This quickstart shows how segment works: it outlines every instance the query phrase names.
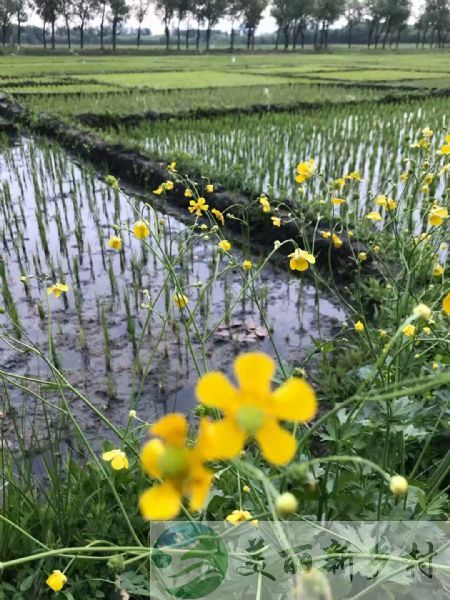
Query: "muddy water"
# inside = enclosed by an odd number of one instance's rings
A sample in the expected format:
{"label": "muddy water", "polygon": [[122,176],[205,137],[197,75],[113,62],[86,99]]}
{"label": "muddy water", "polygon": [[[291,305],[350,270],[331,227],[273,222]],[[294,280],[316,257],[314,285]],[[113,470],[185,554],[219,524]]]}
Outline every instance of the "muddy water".
{"label": "muddy water", "polygon": [[[78,162],[58,147],[42,141],[20,138],[4,146],[0,154],[0,223],[1,257],[5,264],[7,284],[27,338],[49,356],[46,279],[66,281],[71,289],[63,298],[49,297],[50,325],[57,359],[65,375],[116,425],[126,424],[129,409],[134,407],[142,418],[149,419],[170,410],[189,412],[195,404],[193,390],[198,374],[188,348],[182,319],[172,300],[174,290],[166,271],[151,252],[144,252],[142,243],[123,232],[124,252],[118,253],[107,248],[106,243],[113,231],[112,224],[134,222],[132,207],[114,193],[89,166]],[[274,355],[273,342],[277,346],[280,356],[297,365],[312,347],[312,337],[327,339],[345,315],[322,293],[318,304],[314,287],[269,264],[254,285],[260,310],[248,292],[236,303],[232,300],[242,294],[242,276],[237,268],[219,276],[205,295],[197,284],[208,280],[217,268],[220,273],[227,265],[226,258],[218,258],[215,241],[198,231],[192,239],[192,217],[181,213],[158,212],[151,220],[151,228],[161,227],[163,245],[168,255],[177,256],[183,240],[190,236],[193,241],[190,251],[176,267],[187,293],[200,332],[207,332],[206,357],[209,368],[229,369],[235,355],[240,351],[262,349]],[[34,388],[48,401],[45,405],[30,394],[10,385],[1,394],[3,442],[14,443],[15,426],[21,427],[30,446],[44,436],[49,424],[61,423],[61,412],[57,410],[58,397],[53,390]],[[13,348],[4,338],[0,340],[0,365],[4,371],[45,379],[50,376],[45,361],[16,344]],[[109,434],[104,425],[81,401],[68,392],[67,398],[78,421],[89,438],[101,439]],[[137,372],[130,328],[134,328],[137,343],[147,321],[139,357],[146,373],[144,377]],[[192,347],[202,370],[201,349],[191,325]],[[105,359],[105,328],[108,333],[111,364],[108,370]],[[7,305],[7,291],[1,281],[0,305]],[[142,208],[142,197],[132,192],[131,202]],[[233,244],[233,254],[239,262],[246,256]],[[153,312],[141,305],[149,303],[149,296],[154,304]],[[261,257],[254,253],[251,257],[256,264]],[[5,317],[0,317],[3,328],[7,325]],[[225,311],[230,316],[223,322]]]}

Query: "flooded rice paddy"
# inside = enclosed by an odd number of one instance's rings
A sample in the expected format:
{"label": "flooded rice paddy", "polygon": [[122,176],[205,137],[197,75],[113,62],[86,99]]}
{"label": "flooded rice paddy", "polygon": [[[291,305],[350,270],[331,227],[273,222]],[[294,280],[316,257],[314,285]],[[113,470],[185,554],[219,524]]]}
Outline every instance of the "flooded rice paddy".
{"label": "flooded rice paddy", "polygon": [[[16,316],[17,328],[0,315],[0,369],[8,382],[13,383],[12,374],[51,380],[45,360],[26,346],[39,347],[45,356],[50,353],[69,381],[116,425],[125,425],[131,408],[146,419],[169,410],[189,412],[194,404],[193,389],[198,375],[195,363],[201,368],[225,368],[239,350],[263,349],[273,354],[272,338],[283,357],[297,365],[314,346],[311,338],[329,338],[344,315],[325,294],[318,299],[313,286],[268,263],[253,283],[253,295],[244,289],[241,269],[228,269],[227,258],[217,253],[216,242],[198,228],[193,229],[193,217],[160,205],[156,212],[145,207],[145,202],[156,206],[157,199],[136,190],[130,192],[129,201],[115,192],[91,166],[78,161],[57,146],[42,140],[20,137],[3,141],[0,153],[0,305]],[[55,391],[36,382],[36,392],[46,400],[46,404],[20,389],[20,380],[14,379],[19,386],[7,385],[0,391],[1,443],[14,444],[14,430],[19,426],[32,445],[49,422],[62,420]],[[159,246],[150,240],[151,250],[123,230],[123,250],[117,253],[106,245],[115,224],[131,227],[136,218],[133,207],[143,210],[152,230],[160,231]],[[86,435],[93,439],[106,435],[101,422],[84,403],[67,391],[67,398]],[[174,286],[160,260],[162,250],[169,257],[188,296],[192,321],[173,304]],[[239,248],[239,240],[231,239],[237,263],[248,257],[256,264],[262,260],[261,250]],[[59,298],[47,295],[46,287],[57,280],[66,282],[70,290]],[[186,327],[201,333],[205,344],[199,344],[197,334],[190,335],[195,362],[187,345]],[[201,284],[209,279],[214,282],[206,288]]]}

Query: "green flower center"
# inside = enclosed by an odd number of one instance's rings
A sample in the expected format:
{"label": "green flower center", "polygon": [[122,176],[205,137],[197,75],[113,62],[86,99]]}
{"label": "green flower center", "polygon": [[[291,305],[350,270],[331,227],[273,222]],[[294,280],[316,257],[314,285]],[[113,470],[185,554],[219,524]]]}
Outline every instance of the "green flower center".
{"label": "green flower center", "polygon": [[170,447],[165,450],[159,461],[159,466],[164,478],[174,478],[183,475],[186,471],[188,467],[188,463],[185,448]]}
{"label": "green flower center", "polygon": [[264,416],[263,412],[259,407],[250,405],[251,406],[245,406],[240,409],[237,414],[236,417],[239,428],[248,434],[252,436],[256,434],[261,427],[264,420]]}

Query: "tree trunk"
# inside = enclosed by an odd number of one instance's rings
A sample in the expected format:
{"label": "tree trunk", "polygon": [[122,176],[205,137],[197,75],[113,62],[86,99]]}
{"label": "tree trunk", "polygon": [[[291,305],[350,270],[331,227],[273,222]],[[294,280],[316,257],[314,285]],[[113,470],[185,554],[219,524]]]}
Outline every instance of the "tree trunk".
{"label": "tree trunk", "polygon": [[248,29],[247,36],[247,50],[250,50],[251,46],[251,36],[252,34],[250,26]]}
{"label": "tree trunk", "polygon": [[350,49],[352,45],[352,36],[353,22],[349,22],[348,25],[348,48]]}
{"label": "tree trunk", "polygon": [[206,32],[206,50],[209,51],[210,47],[211,31],[211,27],[209,23],[208,24]]}
{"label": "tree trunk", "polygon": [[104,51],[104,25],[106,9],[106,2],[103,2],[102,6],[102,10],[100,28],[100,49]]}
{"label": "tree trunk", "polygon": [[55,34],[55,20],[53,19],[51,23],[51,44],[52,50],[55,50],[56,45]]}
{"label": "tree trunk", "polygon": [[199,51],[200,43],[200,24],[198,24],[196,38],[196,50]]}
{"label": "tree trunk", "polygon": [[170,47],[170,31],[167,22],[165,24],[165,29],[166,47],[166,51],[169,51]]}
{"label": "tree trunk", "polygon": [[233,24],[231,28],[230,41],[230,51],[233,52],[234,50],[234,48],[235,32]]}
{"label": "tree trunk", "polygon": [[2,26],[2,42],[4,48],[6,45],[6,39],[7,25],[6,21],[3,21]]}
{"label": "tree trunk", "polygon": [[289,37],[290,39],[289,32],[289,25],[285,25],[283,29],[284,37],[284,49],[285,51],[288,50],[289,46]]}
{"label": "tree trunk", "polygon": [[44,21],[42,29],[43,39],[43,43],[44,49],[47,49],[47,45],[46,30],[46,25],[45,21]]}
{"label": "tree trunk", "polygon": [[190,32],[189,25],[189,21],[188,21],[186,30],[185,39],[185,46],[187,52],[189,49],[189,36]]}
{"label": "tree trunk", "polygon": [[141,41],[141,22],[139,22],[138,30],[137,35],[137,48],[140,49]]}
{"label": "tree trunk", "polygon": [[65,17],[66,28],[67,36],[67,40],[68,48],[70,51],[71,47],[71,37],[70,24],[67,17]]}
{"label": "tree trunk", "polygon": [[177,51],[180,51],[181,47],[181,39],[180,24],[180,20],[181,22],[180,18],[178,21],[177,32]]}
{"label": "tree trunk", "polygon": [[20,47],[21,43],[21,21],[20,14],[18,14],[17,19],[17,37],[18,47]]}
{"label": "tree trunk", "polygon": [[83,20],[80,26],[80,49],[83,49],[84,47],[84,22]]}
{"label": "tree trunk", "polygon": [[117,39],[117,32],[118,20],[116,16],[114,16],[112,24],[112,48],[114,52],[116,51]]}
{"label": "tree trunk", "polygon": [[275,50],[278,50],[279,48],[280,32],[280,28],[277,29],[276,37]]}

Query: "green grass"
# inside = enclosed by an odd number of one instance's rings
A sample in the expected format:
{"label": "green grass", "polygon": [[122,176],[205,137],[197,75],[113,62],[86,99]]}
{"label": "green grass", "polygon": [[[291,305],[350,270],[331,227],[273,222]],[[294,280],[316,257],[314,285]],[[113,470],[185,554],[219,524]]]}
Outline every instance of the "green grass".
{"label": "green grass", "polygon": [[138,73],[108,74],[101,74],[90,76],[75,76],[82,81],[89,79],[102,83],[130,87],[144,87],[158,89],[232,87],[247,85],[261,85],[262,82],[266,85],[279,85],[287,80],[280,77],[264,77],[239,73],[223,72],[208,70],[198,71],[164,72]]}
{"label": "green grass", "polygon": [[289,53],[241,55],[178,55],[162,56],[158,55],[118,56],[4,56],[0,57],[0,73],[5,76],[56,74],[88,74],[168,70],[215,70],[232,69],[238,71],[242,69],[263,69],[304,68],[311,71],[329,68],[340,69],[354,68],[365,69],[409,69],[433,72],[442,70],[450,72],[450,64],[448,50],[440,51],[377,52],[371,51],[338,52],[327,54],[313,54]]}
{"label": "green grass", "polygon": [[[291,83],[278,86],[258,86],[227,88],[144,91],[132,90],[115,94],[85,93],[75,97],[60,96],[44,93],[36,97],[34,88],[29,88],[30,92],[27,98],[20,99],[36,111],[50,112],[62,116],[70,116],[85,113],[131,114],[148,111],[181,113],[189,109],[208,109],[212,107],[219,109],[245,108],[254,105],[280,105],[291,106],[297,103],[308,103],[312,105],[327,103],[337,103],[379,99],[385,94],[381,91],[372,90],[348,89],[331,85],[316,85]],[[79,87],[67,86],[67,92],[76,91]]]}

